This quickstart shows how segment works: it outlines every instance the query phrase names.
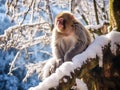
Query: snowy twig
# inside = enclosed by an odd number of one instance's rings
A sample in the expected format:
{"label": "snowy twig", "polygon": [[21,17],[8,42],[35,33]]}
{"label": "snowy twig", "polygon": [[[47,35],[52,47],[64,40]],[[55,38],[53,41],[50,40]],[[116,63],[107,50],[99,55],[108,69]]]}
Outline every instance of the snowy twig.
{"label": "snowy twig", "polygon": [[108,30],[109,24],[109,22],[108,21],[104,21],[102,24],[94,25],[88,25],[84,27],[89,30],[90,30],[90,31],[94,36],[94,33],[98,35],[108,34],[107,33],[111,31]]}
{"label": "snowy twig", "polygon": [[15,63],[20,55],[21,51],[18,51],[14,59],[10,65],[9,73],[7,74],[12,75],[12,73]]}
{"label": "snowy twig", "polygon": [[52,56],[52,54],[47,51],[41,50],[39,51],[50,56]]}
{"label": "snowy twig", "polygon": [[[32,1],[26,0],[21,0],[23,1],[15,0],[8,1],[10,0],[6,1],[6,9],[7,7],[6,13],[10,18],[11,20],[16,22],[16,23],[20,25],[27,22],[26,21],[28,22],[26,23],[31,23],[35,22],[40,21],[41,18],[43,18],[40,14],[40,12],[44,10],[45,13],[44,13],[45,15],[47,11],[48,10],[44,9],[45,5],[46,4],[42,5],[40,4],[44,2],[41,0],[30,0]],[[28,21],[29,15],[31,19],[29,20]]]}
{"label": "snowy twig", "polygon": [[[18,25],[11,27],[6,30],[5,31],[4,35],[1,35],[0,38],[1,42],[0,43],[0,48],[2,48],[6,50],[7,49],[11,47],[15,48],[19,50],[21,50],[28,47],[36,44],[41,43],[46,44],[44,43],[49,44],[49,38],[48,38],[50,33],[49,30],[49,25],[45,22],[43,23],[38,23],[28,24]],[[42,36],[37,36],[36,38],[36,33],[41,32],[44,31],[44,35]]]}
{"label": "snowy twig", "polygon": [[[32,77],[32,74],[36,72],[36,73],[40,74],[41,72],[41,70],[44,66],[48,60],[45,60],[45,61],[34,64],[30,64],[26,65],[27,71],[27,73],[23,80],[23,82],[27,81],[27,80],[31,75]],[[38,68],[39,68],[39,69],[38,70]]]}
{"label": "snowy twig", "polygon": [[23,24],[23,22],[25,19],[27,15],[31,8],[34,1],[35,0],[32,0],[25,14],[24,13],[24,18],[23,19],[19,24],[19,25]]}
{"label": "snowy twig", "polygon": [[48,12],[49,18],[50,22],[49,20],[51,29],[52,31],[53,27],[53,20],[52,13],[49,0],[46,0],[46,8]]}

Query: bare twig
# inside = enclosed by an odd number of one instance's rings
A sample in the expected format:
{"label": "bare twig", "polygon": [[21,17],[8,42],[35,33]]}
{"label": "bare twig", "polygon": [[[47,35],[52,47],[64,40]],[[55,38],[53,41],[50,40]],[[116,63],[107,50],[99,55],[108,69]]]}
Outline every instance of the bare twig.
{"label": "bare twig", "polygon": [[51,29],[52,31],[53,27],[53,20],[52,13],[49,0],[46,0],[46,7],[49,17],[50,22],[49,20]]}
{"label": "bare twig", "polygon": [[23,19],[19,24],[19,25],[23,24],[23,22],[25,19],[28,13],[29,12],[34,1],[35,0],[32,0],[25,14],[24,15]]}
{"label": "bare twig", "polygon": [[93,0],[94,7],[96,20],[96,23],[99,24],[98,13],[96,12],[98,12],[96,4],[96,0]]}
{"label": "bare twig", "polygon": [[7,74],[12,75],[12,73],[15,63],[18,59],[20,55],[21,51],[18,51],[14,59],[10,65],[9,73]]}

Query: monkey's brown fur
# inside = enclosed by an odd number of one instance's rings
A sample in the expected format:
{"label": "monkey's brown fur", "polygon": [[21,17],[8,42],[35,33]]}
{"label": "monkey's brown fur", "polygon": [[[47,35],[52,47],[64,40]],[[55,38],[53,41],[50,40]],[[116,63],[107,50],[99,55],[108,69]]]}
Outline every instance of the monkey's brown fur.
{"label": "monkey's brown fur", "polygon": [[85,50],[90,43],[91,41],[90,34],[88,32],[79,21],[77,21],[75,17],[71,13],[67,12],[62,12],[56,16],[55,21],[55,25],[53,26],[55,26],[52,33],[52,49],[53,57],[55,57],[57,61],[58,60],[59,60],[63,62],[67,61],[71,61],[72,59],[75,55],[80,53]]}
{"label": "monkey's brown fur", "polygon": [[67,61],[71,61],[74,56],[84,51],[90,43],[91,41],[91,40],[90,36],[88,32],[79,21],[76,20],[74,16],[70,13],[66,12],[61,12],[63,13],[58,14],[55,19],[55,23],[54,28],[52,34],[52,42],[51,44],[52,48],[53,58],[49,60],[48,61],[45,65],[41,71],[41,76],[40,74],[41,79],[44,79],[54,72],[55,72],[56,68],[60,66],[63,62]]}

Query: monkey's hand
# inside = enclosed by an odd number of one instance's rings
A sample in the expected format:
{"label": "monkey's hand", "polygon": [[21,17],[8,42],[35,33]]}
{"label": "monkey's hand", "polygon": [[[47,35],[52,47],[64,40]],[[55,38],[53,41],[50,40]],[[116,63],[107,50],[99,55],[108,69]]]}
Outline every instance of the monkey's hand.
{"label": "monkey's hand", "polygon": [[57,68],[63,63],[63,60],[61,59],[55,59],[55,61],[53,61],[53,62],[49,68],[49,70],[48,70],[50,74],[54,73]]}
{"label": "monkey's hand", "polygon": [[47,61],[47,62],[42,69],[41,72],[39,76],[41,80],[43,80],[49,76],[53,73],[54,73],[57,68],[64,62],[62,61],[64,60],[60,59],[51,58],[51,59]]}

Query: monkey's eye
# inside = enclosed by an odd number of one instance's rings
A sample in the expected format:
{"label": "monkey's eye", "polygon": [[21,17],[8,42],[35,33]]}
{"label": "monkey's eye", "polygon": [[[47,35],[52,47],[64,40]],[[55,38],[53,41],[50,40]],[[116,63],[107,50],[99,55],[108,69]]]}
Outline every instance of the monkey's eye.
{"label": "monkey's eye", "polygon": [[60,24],[63,24],[64,23],[64,19],[63,18],[59,18],[58,20],[57,18],[57,22]]}

